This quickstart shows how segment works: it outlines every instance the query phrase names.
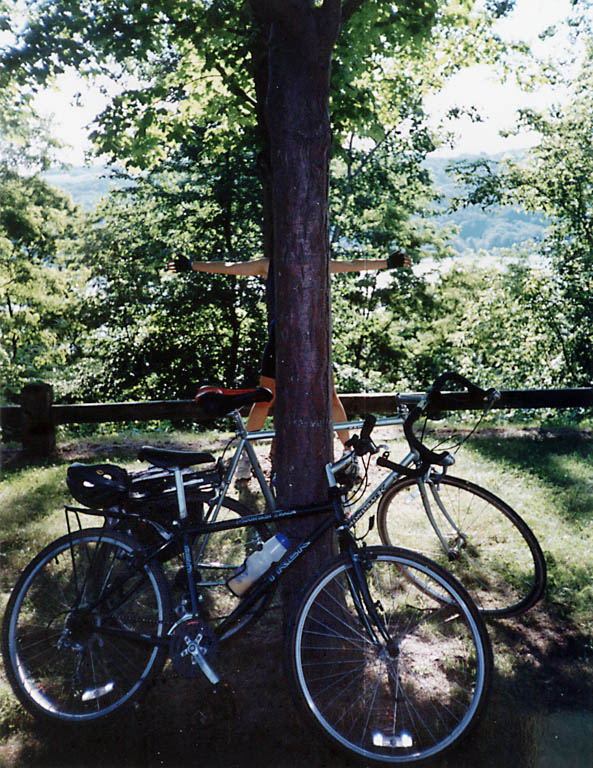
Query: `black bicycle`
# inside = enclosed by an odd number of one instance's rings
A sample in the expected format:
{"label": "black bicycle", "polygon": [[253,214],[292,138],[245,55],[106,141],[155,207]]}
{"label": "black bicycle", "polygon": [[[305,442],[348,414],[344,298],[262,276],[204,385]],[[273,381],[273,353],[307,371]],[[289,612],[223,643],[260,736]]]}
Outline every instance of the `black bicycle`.
{"label": "black bicycle", "polygon": [[[295,602],[285,642],[286,671],[295,702],[317,730],[347,752],[375,763],[408,763],[432,757],[454,746],[468,731],[484,706],[491,678],[492,650],[482,617],[462,585],[444,569],[412,551],[387,546],[366,547],[354,538],[344,507],[344,495],[354,457],[377,451],[371,437],[372,419],[366,422],[348,455],[326,467],[330,500],[322,505],[202,522],[187,513],[183,473],[198,458],[196,454],[153,449],[153,458],[175,476],[179,514],[172,519],[131,512],[122,503],[129,489],[113,469],[94,476],[94,489],[110,502],[102,509],[84,510],[110,519],[108,526],[72,531],[44,548],[24,570],[10,597],[4,618],[2,648],[7,676],[19,700],[32,713],[58,723],[82,724],[108,717],[139,698],[169,658],[179,675],[206,676],[213,686],[219,682],[216,659],[225,650],[223,642],[263,608],[276,583],[313,544],[333,529],[341,552],[322,566]],[[226,579],[234,607],[227,613],[212,603],[203,576],[195,573],[195,548],[201,539],[222,531],[240,537],[255,530],[266,542]],[[308,536],[287,543],[280,534],[268,537],[268,528],[299,517],[313,521]],[[229,412],[259,396],[258,390],[237,395],[211,392],[205,395],[218,413]],[[180,557],[184,567],[168,579],[162,566]],[[144,542],[113,527],[119,525],[148,531]],[[266,568],[260,561],[270,549],[273,562]],[[184,600],[172,599],[176,589],[185,591]],[[82,496],[89,492],[80,469]]]}

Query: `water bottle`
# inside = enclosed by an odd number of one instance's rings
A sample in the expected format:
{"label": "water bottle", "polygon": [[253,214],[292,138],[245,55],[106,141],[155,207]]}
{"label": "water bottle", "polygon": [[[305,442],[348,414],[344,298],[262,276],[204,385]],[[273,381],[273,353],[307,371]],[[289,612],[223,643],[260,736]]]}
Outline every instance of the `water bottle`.
{"label": "water bottle", "polygon": [[288,539],[284,534],[280,533],[264,542],[261,549],[251,554],[245,561],[241,567],[237,569],[227,582],[229,589],[237,596],[241,595],[264,573],[268,570],[273,563],[281,559],[291,545]]}

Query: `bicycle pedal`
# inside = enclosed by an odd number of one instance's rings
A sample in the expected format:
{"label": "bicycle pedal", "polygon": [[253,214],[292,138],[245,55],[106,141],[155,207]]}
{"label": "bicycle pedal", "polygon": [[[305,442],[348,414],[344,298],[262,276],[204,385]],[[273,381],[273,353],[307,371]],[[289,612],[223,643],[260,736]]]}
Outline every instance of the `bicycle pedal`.
{"label": "bicycle pedal", "polygon": [[216,657],[217,645],[217,639],[212,629],[197,616],[187,615],[174,624],[168,633],[170,637],[169,652],[173,666],[177,673],[185,677],[198,677],[204,674],[212,685],[216,686],[219,682],[219,677],[211,665],[211,661]]}

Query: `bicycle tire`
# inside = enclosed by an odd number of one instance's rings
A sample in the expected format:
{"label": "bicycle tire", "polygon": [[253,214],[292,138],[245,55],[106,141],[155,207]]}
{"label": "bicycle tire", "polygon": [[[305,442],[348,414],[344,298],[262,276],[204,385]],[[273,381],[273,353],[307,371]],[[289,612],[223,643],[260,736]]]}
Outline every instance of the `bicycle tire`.
{"label": "bicycle tire", "polygon": [[[260,547],[263,541],[272,535],[267,525],[262,524],[226,531],[213,532],[201,537],[196,537],[191,546],[194,564],[200,616],[214,628],[233,611],[240,601],[226,586],[226,582],[234,571],[242,565],[248,555]],[[171,545],[163,559],[163,567],[171,588],[176,614],[180,617],[191,610],[183,555],[179,547]],[[220,643],[231,637],[263,613],[273,596],[273,589],[270,589],[234,624],[218,638]],[[201,522],[204,518],[204,510],[212,507],[212,494],[192,493],[187,495],[188,522]],[[116,522],[116,529],[124,530],[141,542],[148,545],[158,542],[158,536],[153,530],[127,518]],[[225,495],[217,517],[217,522],[256,515],[257,514],[240,502]],[[150,517],[159,518],[159,508],[154,501],[150,506]],[[164,508],[161,516],[172,515],[170,504]]]}
{"label": "bicycle tire", "polygon": [[446,568],[458,578],[472,596],[481,612],[488,616],[507,617],[521,614],[533,606],[544,594],[546,582],[546,566],[545,559],[537,539],[525,521],[507,504],[489,491],[466,480],[447,475],[438,482],[438,493],[449,514],[463,534],[462,539],[439,510],[427,483],[427,492],[440,529],[449,547],[458,545],[456,554],[451,557],[446,553],[427,516],[415,478],[402,478],[380,498],[377,513],[377,525],[381,542],[386,545],[396,545],[418,551]]}
{"label": "bicycle tire", "polygon": [[[378,764],[408,764],[439,756],[460,743],[478,720],[486,701],[492,674],[492,650],[483,619],[462,585],[439,566],[416,553],[393,547],[368,547],[365,552],[367,582],[371,598],[380,611],[395,647],[389,650],[385,641],[372,639],[354,606],[349,581],[354,569],[349,555],[342,555],[330,562],[308,585],[293,614],[286,646],[287,674],[297,706],[325,739],[359,759]],[[434,600],[417,583],[434,582],[437,593],[447,595],[447,604]],[[415,579],[409,579],[409,572],[417,573]]]}
{"label": "bicycle tire", "polygon": [[143,558],[143,549],[131,538],[104,528],[82,530],[62,537],[47,545],[25,568],[12,591],[5,612],[2,634],[2,651],[7,677],[18,699],[31,714],[55,723],[82,724],[111,716],[140,697],[164,665],[169,648],[105,633],[102,629],[127,629],[146,636],[164,637],[172,621],[168,587],[160,563],[151,561],[139,566],[137,556]]}

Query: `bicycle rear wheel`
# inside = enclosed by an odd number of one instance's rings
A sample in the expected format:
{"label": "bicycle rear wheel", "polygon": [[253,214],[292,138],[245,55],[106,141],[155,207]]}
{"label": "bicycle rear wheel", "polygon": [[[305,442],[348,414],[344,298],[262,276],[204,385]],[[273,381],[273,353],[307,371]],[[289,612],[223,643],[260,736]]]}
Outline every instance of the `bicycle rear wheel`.
{"label": "bicycle rear wheel", "polygon": [[104,529],[86,529],[63,537],[45,547],[23,571],[11,595],[5,613],[2,638],[2,653],[8,679],[19,700],[32,714],[63,723],[84,723],[108,716],[138,698],[162,668],[168,650],[153,641],[165,637],[172,618],[168,589],[160,564],[152,562],[142,564],[144,550],[133,539]]}
{"label": "bicycle rear wheel", "polygon": [[392,640],[387,644],[377,631],[371,633],[366,625],[372,619],[358,611],[351,586],[356,583],[352,561],[346,554],[335,559],[310,583],[295,610],[286,646],[287,672],[296,703],[320,732],[335,744],[364,760],[379,763],[410,763],[442,754],[465,736],[484,705],[491,678],[492,650],[482,617],[461,585],[448,572],[418,554],[397,548],[371,547],[364,554],[366,578],[371,598]]}
{"label": "bicycle rear wheel", "polygon": [[[447,555],[428,518],[417,482],[411,478],[401,479],[381,497],[377,512],[378,531],[383,544],[400,546],[418,551],[446,568],[458,578],[469,592],[483,614],[502,617],[520,614],[534,605],[543,596],[546,580],[546,568],[544,556],[534,534],[518,514],[503,501],[488,491],[466,480],[446,475],[436,485],[426,484],[428,499],[439,529],[452,553]],[[437,499],[442,503],[451,520],[440,511]]]}

